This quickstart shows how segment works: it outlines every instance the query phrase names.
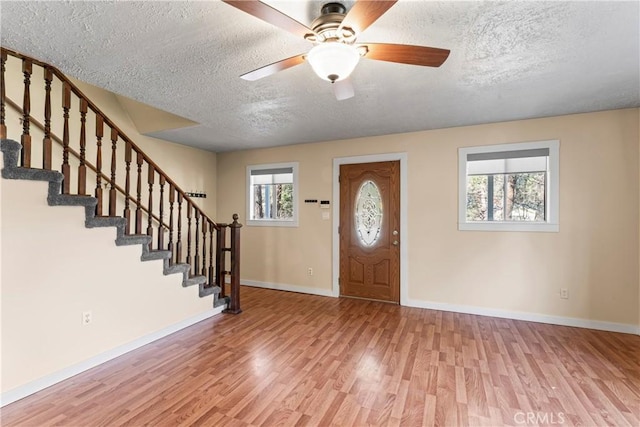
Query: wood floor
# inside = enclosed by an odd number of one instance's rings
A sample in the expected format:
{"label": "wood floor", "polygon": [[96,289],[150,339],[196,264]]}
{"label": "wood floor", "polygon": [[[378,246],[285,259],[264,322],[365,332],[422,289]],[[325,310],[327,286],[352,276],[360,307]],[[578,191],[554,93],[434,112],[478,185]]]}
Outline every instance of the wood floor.
{"label": "wood floor", "polygon": [[528,426],[533,425],[640,426],[640,336],[620,334],[412,308],[359,300],[330,298],[242,287],[243,314],[217,316],[2,408],[2,426],[100,426],[147,425],[156,426],[193,425],[270,426],[283,425],[332,426],[398,425],[413,426],[444,425]]}

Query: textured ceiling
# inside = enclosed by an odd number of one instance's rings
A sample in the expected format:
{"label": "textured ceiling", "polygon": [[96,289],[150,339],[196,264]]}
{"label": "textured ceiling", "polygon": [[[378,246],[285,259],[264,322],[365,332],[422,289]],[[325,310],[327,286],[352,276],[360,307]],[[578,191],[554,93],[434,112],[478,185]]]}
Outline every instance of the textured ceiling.
{"label": "textured ceiling", "polygon": [[[517,119],[640,106],[640,2],[570,1],[446,2],[401,0],[359,37],[358,41],[416,44],[451,49],[449,59],[438,69],[362,59],[352,76],[356,97],[336,102],[329,83],[317,78],[307,63],[252,83],[237,76],[272,62],[308,51],[312,45],[221,2],[0,2],[2,45],[53,64],[71,76],[200,123],[196,126],[155,132],[155,136],[215,151],[224,151],[414,131]],[[267,2],[308,26],[324,2],[290,1]]]}

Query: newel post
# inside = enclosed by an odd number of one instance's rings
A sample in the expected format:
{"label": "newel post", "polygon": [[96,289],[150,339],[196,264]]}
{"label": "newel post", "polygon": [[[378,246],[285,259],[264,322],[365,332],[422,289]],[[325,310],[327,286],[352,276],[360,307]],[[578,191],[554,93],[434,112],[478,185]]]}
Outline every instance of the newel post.
{"label": "newel post", "polygon": [[231,274],[230,299],[228,307],[225,311],[227,313],[238,314],[242,312],[240,305],[240,229],[243,225],[238,222],[238,214],[233,214],[233,222],[229,224],[231,245]]}

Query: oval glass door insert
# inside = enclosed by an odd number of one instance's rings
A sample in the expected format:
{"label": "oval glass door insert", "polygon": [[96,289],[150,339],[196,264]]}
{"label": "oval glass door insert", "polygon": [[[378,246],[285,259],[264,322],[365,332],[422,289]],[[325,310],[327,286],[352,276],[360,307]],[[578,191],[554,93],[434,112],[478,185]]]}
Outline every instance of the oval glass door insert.
{"label": "oval glass door insert", "polygon": [[383,213],[383,209],[380,190],[373,181],[369,180],[362,183],[355,199],[355,226],[360,243],[365,246],[371,246],[376,242],[380,235]]}

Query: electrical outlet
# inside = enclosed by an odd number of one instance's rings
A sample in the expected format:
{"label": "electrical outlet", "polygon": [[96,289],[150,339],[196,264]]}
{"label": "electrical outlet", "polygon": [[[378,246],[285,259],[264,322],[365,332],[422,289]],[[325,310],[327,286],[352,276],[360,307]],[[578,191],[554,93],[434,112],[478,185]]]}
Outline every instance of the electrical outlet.
{"label": "electrical outlet", "polygon": [[309,276],[313,276],[313,268],[309,267],[308,270],[308,274]]}
{"label": "electrical outlet", "polygon": [[569,293],[567,288],[561,288],[560,291],[560,298],[563,299],[569,299]]}
{"label": "electrical outlet", "polygon": [[86,311],[82,313],[82,324],[85,325],[89,325],[92,321],[92,312],[90,311]]}

